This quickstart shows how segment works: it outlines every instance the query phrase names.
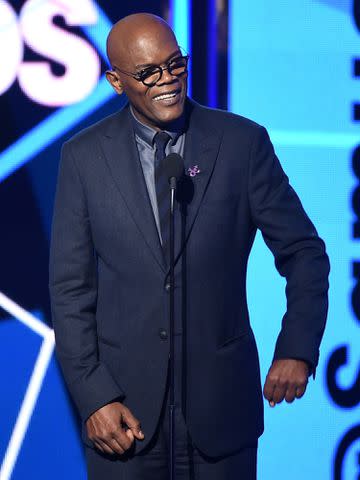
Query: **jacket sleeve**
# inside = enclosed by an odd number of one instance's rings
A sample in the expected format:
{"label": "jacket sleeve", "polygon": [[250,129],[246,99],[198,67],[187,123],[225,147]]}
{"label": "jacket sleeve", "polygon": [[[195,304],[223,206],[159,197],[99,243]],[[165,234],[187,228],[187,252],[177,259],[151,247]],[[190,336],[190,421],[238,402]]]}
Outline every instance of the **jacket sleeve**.
{"label": "jacket sleeve", "polygon": [[296,358],[309,362],[314,379],[319,356],[319,348],[325,326],[328,307],[328,286],[329,260],[325,250],[325,245],[305,212],[297,195],[289,183],[288,178],[285,174],[276,155],[268,134],[264,127],[259,127],[256,132],[250,156],[249,175],[249,200],[253,222],[261,231],[265,242],[274,255],[276,268],[286,281],[287,310],[282,320],[282,327],[277,340],[273,360],[283,358]]}
{"label": "jacket sleeve", "polygon": [[106,367],[98,358],[96,319],[97,285],[97,266],[84,190],[81,181],[69,143],[64,143],[62,150],[57,183],[51,235],[49,271],[49,287],[53,325],[55,334],[56,352],[67,385],[84,422],[98,408],[126,394],[115,381]]}

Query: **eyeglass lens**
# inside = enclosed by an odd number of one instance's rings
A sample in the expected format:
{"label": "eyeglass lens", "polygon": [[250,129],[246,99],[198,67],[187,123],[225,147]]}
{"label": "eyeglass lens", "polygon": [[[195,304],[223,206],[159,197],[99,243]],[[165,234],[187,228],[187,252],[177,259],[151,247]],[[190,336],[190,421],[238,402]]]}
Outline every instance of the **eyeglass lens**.
{"label": "eyeglass lens", "polygon": [[[161,67],[156,67],[143,72],[141,78],[143,82],[147,85],[153,85],[157,83],[162,75],[162,71]],[[185,72],[187,67],[187,57],[180,57],[177,59],[175,59],[169,63],[167,68],[171,74],[176,76],[181,74]]]}

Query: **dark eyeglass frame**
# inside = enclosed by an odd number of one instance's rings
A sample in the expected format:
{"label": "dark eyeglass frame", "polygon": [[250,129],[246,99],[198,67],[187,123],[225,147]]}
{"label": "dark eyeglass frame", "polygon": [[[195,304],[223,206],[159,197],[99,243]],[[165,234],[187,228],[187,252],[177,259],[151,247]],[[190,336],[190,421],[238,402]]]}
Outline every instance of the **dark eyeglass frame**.
{"label": "dark eyeglass frame", "polygon": [[[164,71],[167,70],[173,75],[172,70],[172,66],[171,64],[181,59],[185,59],[185,70],[180,74],[174,76],[182,75],[188,71],[188,61],[191,56],[187,54],[185,55],[181,55],[172,59],[165,63],[165,68],[160,65],[155,65],[144,69],[139,72],[135,73],[128,72],[121,69],[115,65],[112,65],[113,72],[117,70],[122,73],[126,75],[130,76],[136,80],[142,82],[146,86],[152,87],[161,80]],[[154,73],[158,72],[160,76],[156,81],[146,83],[146,78],[143,77],[148,71]]]}

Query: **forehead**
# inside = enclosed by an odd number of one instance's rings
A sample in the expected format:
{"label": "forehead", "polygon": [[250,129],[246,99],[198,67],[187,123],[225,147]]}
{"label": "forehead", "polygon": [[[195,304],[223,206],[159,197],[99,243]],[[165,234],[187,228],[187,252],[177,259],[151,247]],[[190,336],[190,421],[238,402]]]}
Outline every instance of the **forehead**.
{"label": "forehead", "polygon": [[161,64],[167,60],[180,49],[175,37],[169,29],[159,28],[159,29],[140,32],[129,39],[126,46],[124,58],[128,65],[134,68],[140,65],[155,64]]}

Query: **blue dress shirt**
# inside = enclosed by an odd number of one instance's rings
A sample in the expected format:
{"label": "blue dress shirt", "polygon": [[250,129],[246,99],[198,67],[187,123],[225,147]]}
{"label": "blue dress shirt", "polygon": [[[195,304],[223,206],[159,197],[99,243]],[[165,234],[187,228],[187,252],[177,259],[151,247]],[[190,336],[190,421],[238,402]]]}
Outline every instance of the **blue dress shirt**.
{"label": "blue dress shirt", "polygon": [[[151,204],[155,219],[160,240],[162,244],[160,224],[158,211],[154,172],[155,158],[155,150],[154,138],[157,132],[156,130],[139,121],[135,115],[130,104],[130,108],[137,147],[142,168]],[[171,138],[166,147],[165,153],[167,155],[171,153],[176,153],[183,156],[185,140],[185,131],[181,130],[177,131],[172,131],[164,130]]]}

